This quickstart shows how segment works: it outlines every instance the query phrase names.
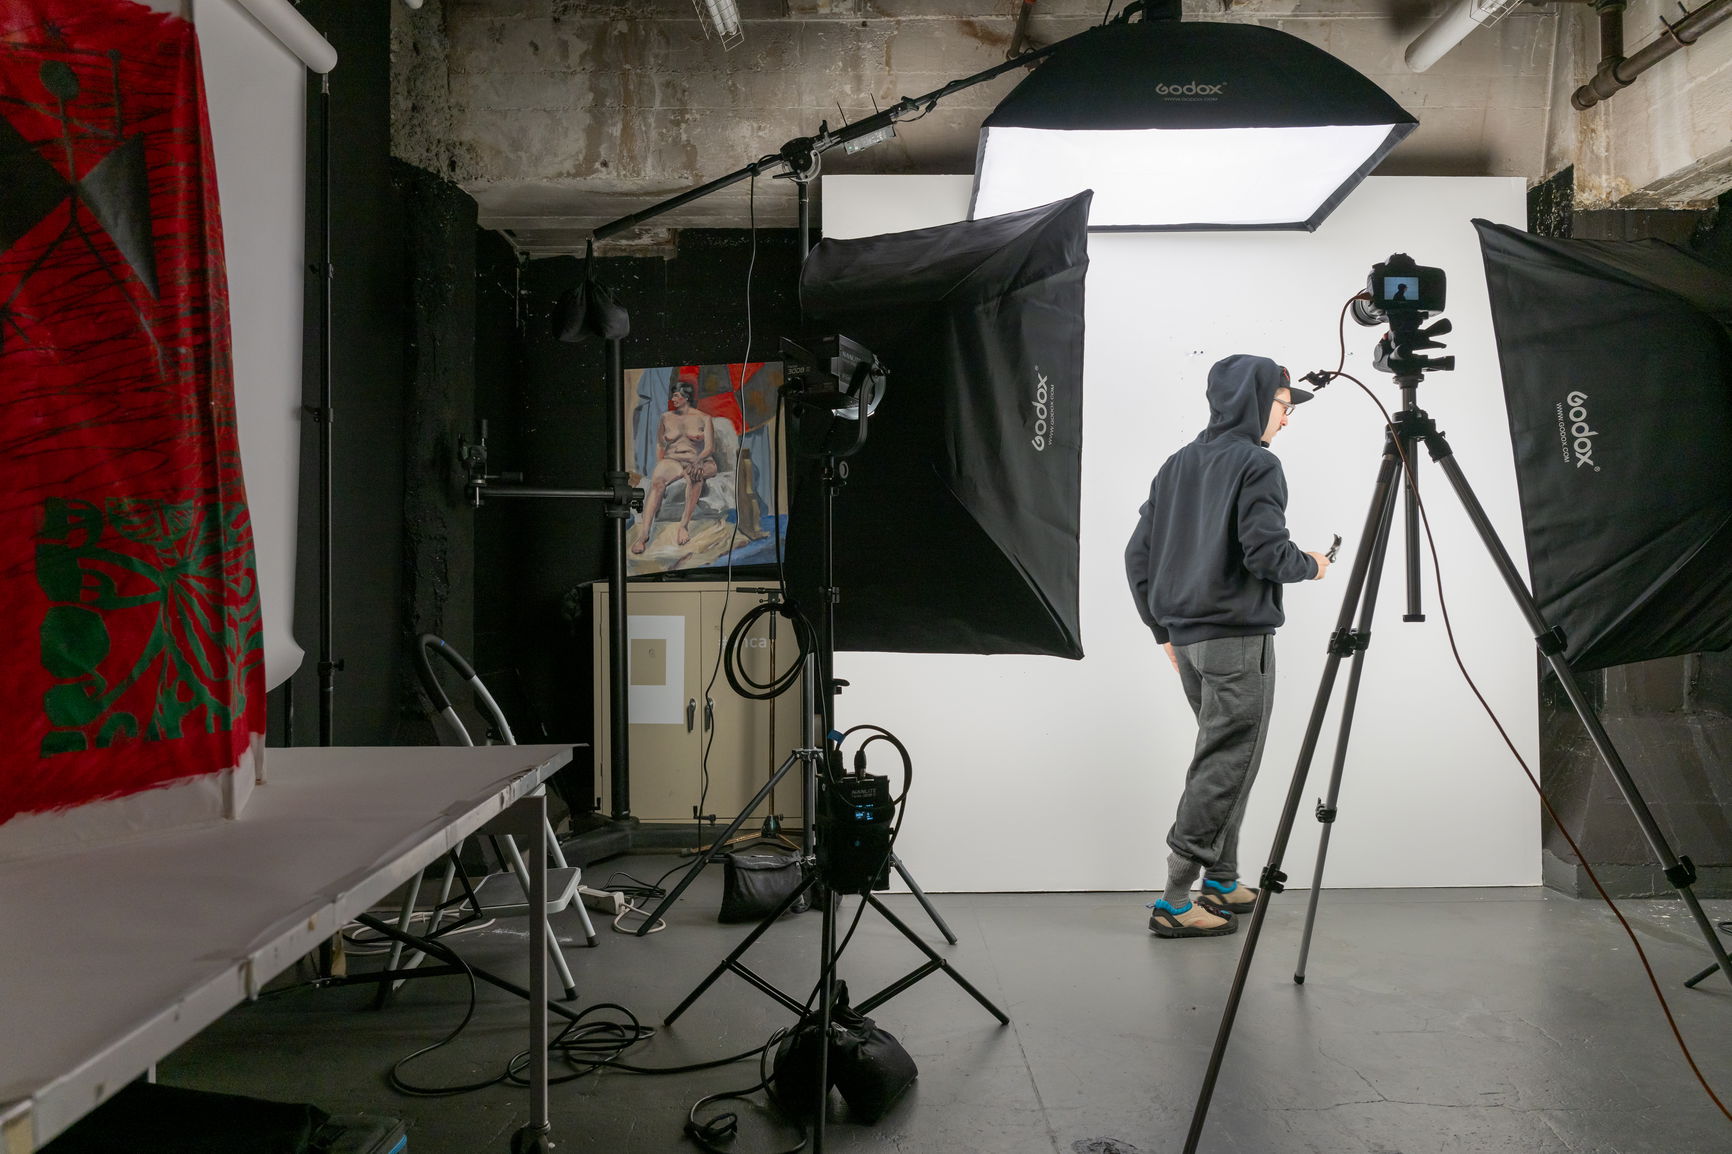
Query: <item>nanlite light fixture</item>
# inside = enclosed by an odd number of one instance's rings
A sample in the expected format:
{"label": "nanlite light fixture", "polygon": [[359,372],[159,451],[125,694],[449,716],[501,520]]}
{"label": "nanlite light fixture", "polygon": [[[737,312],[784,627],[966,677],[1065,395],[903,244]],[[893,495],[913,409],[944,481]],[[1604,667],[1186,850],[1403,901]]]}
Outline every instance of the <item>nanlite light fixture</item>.
{"label": "nanlite light fixture", "polygon": [[1288,34],[1259,25],[1146,20],[1098,26],[1063,42],[986,118],[981,131],[971,215],[976,219],[1058,201],[1085,189],[1094,189],[1090,230],[1314,230],[1418,123],[1373,82],[1326,52]]}

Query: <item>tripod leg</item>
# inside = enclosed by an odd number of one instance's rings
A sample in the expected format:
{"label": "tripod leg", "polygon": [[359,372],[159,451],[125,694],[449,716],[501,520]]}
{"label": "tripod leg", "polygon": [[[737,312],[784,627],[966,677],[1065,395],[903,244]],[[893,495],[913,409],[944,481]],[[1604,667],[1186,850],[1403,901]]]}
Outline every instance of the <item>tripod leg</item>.
{"label": "tripod leg", "polygon": [[1732,961],[1691,887],[1697,875],[1689,860],[1675,855],[1563,655],[1564,644],[1560,634],[1547,624],[1440,432],[1427,438],[1428,448],[1447,476],[1487,550],[1535,634],[1536,643],[1548,661],[1662,867],[1668,882],[1677,889],[1705,938],[1718,967],[1732,982]]}
{"label": "tripod leg", "polygon": [[957,944],[958,939],[929,900],[924,892],[915,881],[900,858],[893,853],[890,859],[891,864],[949,944],[953,945]]}
{"label": "tripod leg", "polygon": [[820,1031],[818,1037],[827,1041],[817,1047],[819,1064],[815,1108],[813,1112],[813,1154],[822,1154],[826,1129],[828,1099],[830,1083],[829,1054],[835,983],[835,932],[837,896],[832,888],[824,885],[821,899],[823,906],[820,958]]}
{"label": "tripod leg", "polygon": [[896,929],[928,957],[927,964],[861,1002],[856,1008],[862,1013],[867,1013],[934,971],[941,970],[1004,1025],[1009,1025],[1009,1018],[902,921],[873,893],[864,894],[864,900],[875,909]]}
{"label": "tripod leg", "polygon": [[1373,558],[1363,597],[1358,634],[1359,643],[1355,650],[1349,674],[1326,799],[1320,803],[1315,814],[1322,827],[1294,980],[1296,984],[1303,984],[1337,805],[1371,625],[1389,542],[1395,502],[1384,503],[1384,515],[1373,543]]}
{"label": "tripod leg", "polygon": [[[1263,874],[1217,1034],[1186,1138],[1183,1154],[1195,1154],[1271,896],[1282,888],[1286,875],[1279,870],[1294,823],[1342,657],[1357,644],[1350,628],[1367,582],[1375,549],[1356,555],[1288,793],[1283,806],[1269,860]],[[1371,504],[1360,540],[1374,540],[1398,491],[1394,482],[1400,461],[1393,438],[1386,443]]]}
{"label": "tripod leg", "polygon": [[644,937],[679,898],[705,866],[717,856],[750,815],[768,796],[793,765],[805,756],[805,751],[793,751],[783,762],[719,837],[713,839],[707,851],[689,867],[673,890],[668,893],[635,932],[636,936]]}
{"label": "tripod leg", "polygon": [[1721,969],[1720,963],[1716,962],[1695,974],[1683,984],[1688,988],[1693,988],[1702,981]]}
{"label": "tripod leg", "polygon": [[[732,969],[739,973],[745,969],[738,965],[738,959],[784,914],[799,900],[814,883],[815,873],[808,872],[801,882],[776,909],[766,916],[740,944],[710,972],[708,976],[663,1020],[669,1026],[725,972]],[[755,985],[792,1007],[797,1014],[803,1013],[804,1007],[769,987],[754,975],[742,973]]]}

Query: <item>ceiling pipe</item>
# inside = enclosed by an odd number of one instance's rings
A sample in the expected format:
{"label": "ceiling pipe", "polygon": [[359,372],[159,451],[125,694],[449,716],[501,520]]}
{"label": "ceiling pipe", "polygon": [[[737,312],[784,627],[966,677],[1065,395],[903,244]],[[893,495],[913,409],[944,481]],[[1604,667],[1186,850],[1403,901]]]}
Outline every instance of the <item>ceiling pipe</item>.
{"label": "ceiling pipe", "polygon": [[1023,54],[1025,50],[1033,46],[1028,35],[1028,26],[1037,0],[1020,0],[1018,12],[1011,42],[1006,54],[1006,59],[1013,59]]}
{"label": "ceiling pipe", "polygon": [[1413,72],[1425,72],[1444,55],[1458,45],[1476,28],[1490,26],[1520,4],[1522,0],[1459,0],[1407,47],[1404,59]]}
{"label": "ceiling pipe", "polygon": [[1675,23],[1661,21],[1667,31],[1627,58],[1623,57],[1622,0],[1604,0],[1595,7],[1599,10],[1603,57],[1593,78],[1573,93],[1570,104],[1579,111],[1584,111],[1633,83],[1642,73],[1676,52],[1696,42],[1704,32],[1732,18],[1732,0],[1710,0]]}

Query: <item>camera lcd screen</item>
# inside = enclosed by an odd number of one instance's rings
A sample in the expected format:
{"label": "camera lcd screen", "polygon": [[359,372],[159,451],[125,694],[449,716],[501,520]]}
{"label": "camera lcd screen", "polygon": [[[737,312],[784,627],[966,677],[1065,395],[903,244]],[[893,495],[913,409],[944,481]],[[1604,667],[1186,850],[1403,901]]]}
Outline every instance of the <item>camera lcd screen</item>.
{"label": "camera lcd screen", "polygon": [[1408,302],[1417,302],[1420,298],[1420,281],[1418,277],[1402,276],[1386,276],[1383,281],[1383,303]]}

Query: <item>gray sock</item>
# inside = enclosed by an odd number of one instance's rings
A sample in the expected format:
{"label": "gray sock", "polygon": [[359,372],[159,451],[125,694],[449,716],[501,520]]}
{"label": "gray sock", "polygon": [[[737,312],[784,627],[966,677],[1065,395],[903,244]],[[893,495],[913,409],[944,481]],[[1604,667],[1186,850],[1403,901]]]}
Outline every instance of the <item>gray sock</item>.
{"label": "gray sock", "polygon": [[1201,867],[1198,863],[1186,857],[1170,853],[1167,858],[1169,871],[1168,880],[1163,899],[1172,907],[1179,908],[1189,901],[1191,888],[1200,873]]}

